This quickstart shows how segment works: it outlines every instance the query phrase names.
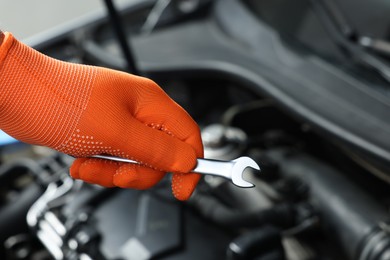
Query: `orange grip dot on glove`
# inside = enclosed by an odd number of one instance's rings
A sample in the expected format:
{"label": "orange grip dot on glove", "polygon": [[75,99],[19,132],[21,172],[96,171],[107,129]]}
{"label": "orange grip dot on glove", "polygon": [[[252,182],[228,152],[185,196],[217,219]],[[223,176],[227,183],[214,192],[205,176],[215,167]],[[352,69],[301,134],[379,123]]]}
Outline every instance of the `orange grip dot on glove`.
{"label": "orange grip dot on glove", "polygon": [[[196,159],[203,157],[203,149],[198,126],[188,114],[177,104],[156,84],[151,80],[121,72],[103,68],[67,63],[50,58],[17,41],[10,33],[5,33],[5,37],[0,47],[0,75],[1,79],[0,110],[0,128],[17,139],[27,143],[47,146],[57,150],[80,158],[75,161],[71,168],[71,176],[108,187],[118,186],[126,188],[145,189],[154,185],[164,176],[165,172],[173,172],[172,183],[173,195],[180,200],[187,200],[195,188],[200,176],[189,172],[195,167]],[[84,158],[96,154],[108,154],[136,160],[144,165],[129,165],[104,160]]]}

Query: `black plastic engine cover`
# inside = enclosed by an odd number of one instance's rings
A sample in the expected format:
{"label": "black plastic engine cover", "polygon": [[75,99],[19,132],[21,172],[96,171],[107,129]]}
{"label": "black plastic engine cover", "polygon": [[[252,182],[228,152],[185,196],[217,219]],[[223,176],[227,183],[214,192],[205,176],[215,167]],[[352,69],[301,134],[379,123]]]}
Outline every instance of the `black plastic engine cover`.
{"label": "black plastic engine cover", "polygon": [[[218,227],[199,218],[184,204],[173,200],[172,195],[168,194],[164,195],[146,191],[122,190],[97,206],[91,216],[95,219],[96,227],[101,236],[100,252],[108,259],[135,259],[139,260],[146,259],[219,259],[224,258],[228,244],[232,240],[232,235]],[[162,193],[168,193],[170,189],[165,189]]]}

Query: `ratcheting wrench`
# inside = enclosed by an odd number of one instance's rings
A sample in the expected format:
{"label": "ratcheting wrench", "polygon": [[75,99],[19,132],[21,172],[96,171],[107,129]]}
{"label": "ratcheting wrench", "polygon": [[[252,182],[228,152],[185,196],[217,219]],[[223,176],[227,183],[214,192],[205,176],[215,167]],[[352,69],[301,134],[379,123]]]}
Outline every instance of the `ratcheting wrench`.
{"label": "ratcheting wrench", "polygon": [[[260,171],[260,168],[256,162],[252,159],[248,157],[240,157],[231,161],[225,161],[206,159],[197,159],[197,165],[191,172],[197,173],[205,175],[212,175],[216,176],[223,177],[232,181],[232,183],[239,187],[248,188],[253,187],[255,185],[243,179],[243,174],[246,168],[249,167]],[[113,156],[103,155],[95,155],[91,158],[96,158],[128,163],[140,164],[136,161]]]}

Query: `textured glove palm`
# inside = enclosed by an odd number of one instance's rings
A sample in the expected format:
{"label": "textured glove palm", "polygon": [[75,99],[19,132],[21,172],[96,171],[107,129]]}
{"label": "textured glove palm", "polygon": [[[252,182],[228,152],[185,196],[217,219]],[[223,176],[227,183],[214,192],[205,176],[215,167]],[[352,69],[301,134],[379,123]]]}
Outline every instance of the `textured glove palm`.
{"label": "textured glove palm", "polygon": [[[117,71],[103,68],[67,63],[50,58],[17,41],[11,34],[6,33],[3,43],[0,47],[0,74],[1,78],[0,115],[0,128],[16,138],[27,143],[47,146],[78,158],[71,167],[71,175],[75,178],[109,187],[117,186],[125,188],[145,189],[154,185],[164,176],[165,172],[173,172],[172,183],[173,194],[177,199],[186,200],[192,193],[199,179],[199,175],[190,172],[195,166],[197,157],[203,157],[203,149],[197,124],[192,119],[183,109],[167,96],[165,92],[151,80]],[[143,165],[125,164],[103,160],[85,158],[96,154],[108,154],[136,160]]]}

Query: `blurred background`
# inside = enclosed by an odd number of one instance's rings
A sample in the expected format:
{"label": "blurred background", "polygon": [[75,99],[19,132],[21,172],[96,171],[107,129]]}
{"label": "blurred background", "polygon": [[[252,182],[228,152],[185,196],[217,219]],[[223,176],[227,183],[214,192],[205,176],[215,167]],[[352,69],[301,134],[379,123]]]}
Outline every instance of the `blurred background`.
{"label": "blurred background", "polygon": [[[29,1],[15,0],[0,0],[0,28],[3,30],[10,31],[20,39],[22,40],[55,28],[59,26],[61,27],[87,18],[93,16],[105,14],[104,4],[103,1],[97,0],[85,0],[81,1],[73,0],[69,0],[65,1],[61,0],[33,0]],[[122,7],[140,0],[116,0],[115,3],[120,7]]]}
{"label": "blurred background", "polygon": [[[63,61],[102,66],[145,76],[154,80],[179,104],[184,107],[200,126],[206,159],[231,160],[241,156],[250,156],[261,166],[261,173],[247,169],[244,177],[256,185],[253,189],[238,188],[227,180],[211,176],[203,177],[190,200],[183,203],[172,198],[170,173],[156,186],[148,190],[110,189],[71,179],[68,172],[74,158],[58,152],[17,142],[0,135],[0,259],[19,260],[66,259],[95,260],[116,259],[130,260],[155,259],[186,260],[210,259],[244,260],[390,260],[390,15],[390,0],[114,0],[121,22],[113,31],[114,12],[108,17],[104,0],[0,0],[0,29],[12,32],[16,37],[44,54]],[[124,55],[128,47],[130,55]]]}

